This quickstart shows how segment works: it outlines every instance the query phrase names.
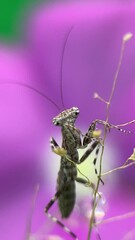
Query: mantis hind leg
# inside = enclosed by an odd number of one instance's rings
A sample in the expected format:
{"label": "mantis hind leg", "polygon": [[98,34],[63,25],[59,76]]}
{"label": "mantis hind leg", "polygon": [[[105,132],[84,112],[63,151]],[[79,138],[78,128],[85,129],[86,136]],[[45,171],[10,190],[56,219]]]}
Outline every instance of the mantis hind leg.
{"label": "mantis hind leg", "polygon": [[64,229],[64,231],[65,231],[76,240],[78,240],[77,236],[68,228],[59,220],[48,212],[49,210],[55,202],[60,196],[62,194],[63,190],[59,191],[57,191],[53,198],[52,198],[46,206],[44,210],[48,217],[49,218],[54,222],[58,224],[58,225]]}

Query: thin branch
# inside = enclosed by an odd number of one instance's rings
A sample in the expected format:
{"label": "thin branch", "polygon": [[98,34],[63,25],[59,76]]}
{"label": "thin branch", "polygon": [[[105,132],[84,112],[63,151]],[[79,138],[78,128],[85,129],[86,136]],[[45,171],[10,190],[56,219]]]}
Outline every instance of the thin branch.
{"label": "thin branch", "polygon": [[112,217],[105,219],[101,221],[96,222],[96,226],[99,225],[109,223],[116,221],[118,221],[126,219],[133,217],[135,217],[135,211],[131,211],[133,212],[129,212],[125,214]]}
{"label": "thin branch", "polygon": [[101,176],[104,176],[114,172],[120,170],[127,168],[135,164],[135,162],[132,162],[126,165],[123,165],[119,167],[113,169],[101,174]]}
{"label": "thin branch", "polygon": [[32,198],[30,210],[26,226],[26,233],[25,240],[30,240],[31,228],[32,216],[34,211],[35,205],[36,200],[39,189],[39,185],[38,183],[35,187],[34,193]]}
{"label": "thin branch", "polygon": [[98,93],[95,92],[94,94],[94,98],[100,99],[99,100],[107,105],[109,103],[107,101],[100,96],[99,97]]}
{"label": "thin branch", "polygon": [[117,81],[119,72],[120,72],[120,70],[123,58],[125,48],[125,44],[127,40],[125,37],[126,35],[123,37],[123,39],[121,47],[120,55],[118,64],[114,78],[113,84],[111,92],[107,106],[106,113],[106,122],[108,122],[109,118],[109,113],[111,101],[113,97],[116,86]]}
{"label": "thin branch", "polygon": [[[100,181],[102,170],[102,164],[104,149],[104,145],[107,133],[107,126],[109,118],[109,114],[110,106],[114,93],[115,90],[118,77],[118,76],[120,69],[122,63],[123,57],[125,46],[126,41],[130,39],[132,36],[133,35],[129,33],[124,36],[123,39],[121,47],[120,55],[119,59],[118,64],[114,78],[113,84],[110,95],[109,100],[107,103],[106,112],[106,125],[104,131],[104,135],[103,139],[102,148],[100,159],[99,173],[99,177],[97,183],[94,195],[93,204],[92,213],[90,219],[88,234],[87,240],[89,240],[91,237],[93,226],[94,221],[95,223],[95,211],[97,204],[97,193],[99,190]],[[102,97],[101,100],[103,101]],[[106,102],[105,100],[104,102]]]}
{"label": "thin branch", "polygon": [[122,127],[130,124],[135,123],[135,120],[134,120],[121,124],[115,126],[117,127]]}

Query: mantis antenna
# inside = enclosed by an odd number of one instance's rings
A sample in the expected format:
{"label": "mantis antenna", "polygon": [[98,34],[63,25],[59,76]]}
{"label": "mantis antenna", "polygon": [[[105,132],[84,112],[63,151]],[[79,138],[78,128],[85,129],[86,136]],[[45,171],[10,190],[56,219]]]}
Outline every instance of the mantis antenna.
{"label": "mantis antenna", "polygon": [[[26,83],[14,81],[10,82],[11,81],[4,81],[0,82],[0,84],[6,84],[19,85],[23,87],[27,88],[35,92],[46,99],[50,102],[56,107],[58,111],[61,111],[60,107],[54,102],[56,101],[54,101],[45,94],[39,90],[30,85]],[[60,69],[60,92],[62,105],[64,108],[65,109],[63,98],[63,80],[62,82],[63,68],[64,56],[65,50],[69,36],[73,28],[73,25],[68,32],[66,38],[64,42],[64,45],[62,51],[62,55]]]}

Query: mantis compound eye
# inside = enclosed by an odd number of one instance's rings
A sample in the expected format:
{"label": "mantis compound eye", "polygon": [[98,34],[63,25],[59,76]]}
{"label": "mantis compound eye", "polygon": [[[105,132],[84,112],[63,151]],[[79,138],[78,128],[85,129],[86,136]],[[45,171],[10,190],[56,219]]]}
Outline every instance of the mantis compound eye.
{"label": "mantis compound eye", "polygon": [[55,126],[59,126],[60,124],[60,122],[56,119],[54,117],[53,121],[52,121]]}

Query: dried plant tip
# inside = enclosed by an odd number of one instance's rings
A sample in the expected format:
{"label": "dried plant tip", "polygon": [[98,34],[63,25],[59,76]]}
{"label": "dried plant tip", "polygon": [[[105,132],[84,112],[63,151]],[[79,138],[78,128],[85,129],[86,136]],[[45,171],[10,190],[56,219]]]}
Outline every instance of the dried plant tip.
{"label": "dried plant tip", "polygon": [[94,98],[96,98],[108,105],[108,102],[98,95],[99,94],[95,92],[94,94]]}
{"label": "dried plant tip", "polygon": [[123,41],[126,42],[130,40],[133,36],[134,35],[130,32],[128,33],[126,33],[123,37]]}
{"label": "dried plant tip", "polygon": [[127,159],[134,161],[135,161],[135,149],[134,147],[132,155]]}
{"label": "dried plant tip", "polygon": [[93,97],[96,98],[98,98],[98,93],[95,92]]}

